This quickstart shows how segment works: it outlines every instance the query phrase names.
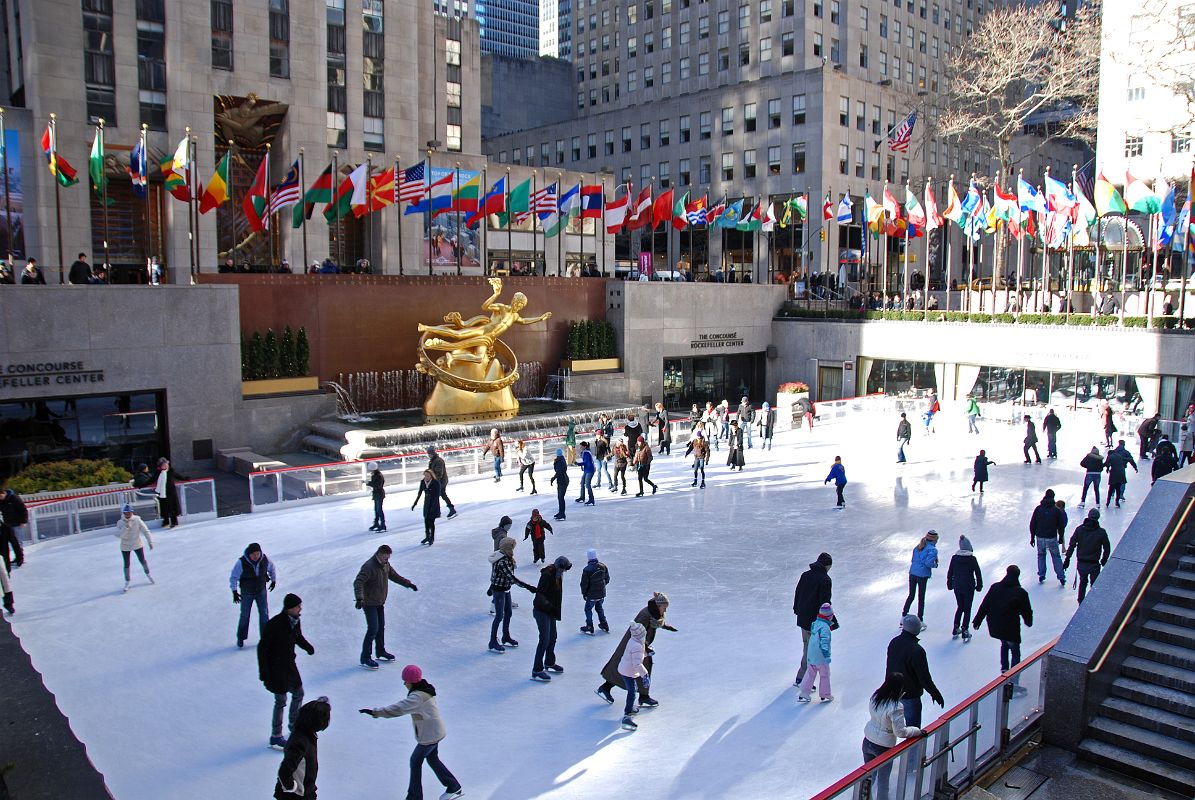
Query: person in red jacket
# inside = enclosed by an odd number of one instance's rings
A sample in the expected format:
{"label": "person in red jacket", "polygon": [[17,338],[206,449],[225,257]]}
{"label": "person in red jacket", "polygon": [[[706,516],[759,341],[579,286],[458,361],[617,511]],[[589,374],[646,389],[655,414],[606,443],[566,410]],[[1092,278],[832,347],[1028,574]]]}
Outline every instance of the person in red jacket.
{"label": "person in red jacket", "polygon": [[553,528],[547,521],[543,519],[538,509],[533,509],[530,519],[525,527],[525,540],[531,538],[534,558],[532,563],[538,563],[546,560],[544,549],[544,544],[546,536],[545,532],[553,534]]}

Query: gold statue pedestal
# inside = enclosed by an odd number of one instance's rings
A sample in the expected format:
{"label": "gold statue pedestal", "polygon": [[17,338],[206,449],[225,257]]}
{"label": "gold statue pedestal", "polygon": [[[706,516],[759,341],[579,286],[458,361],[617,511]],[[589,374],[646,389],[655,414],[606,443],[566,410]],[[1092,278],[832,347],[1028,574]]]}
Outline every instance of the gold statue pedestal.
{"label": "gold statue pedestal", "polygon": [[[422,407],[429,422],[462,422],[483,419],[507,419],[518,415],[519,404],[509,385],[495,391],[477,392],[457,388],[439,380]],[[454,376],[471,382],[498,383],[506,375],[500,363],[495,359],[490,361],[488,367],[483,363],[455,361],[447,371]]]}

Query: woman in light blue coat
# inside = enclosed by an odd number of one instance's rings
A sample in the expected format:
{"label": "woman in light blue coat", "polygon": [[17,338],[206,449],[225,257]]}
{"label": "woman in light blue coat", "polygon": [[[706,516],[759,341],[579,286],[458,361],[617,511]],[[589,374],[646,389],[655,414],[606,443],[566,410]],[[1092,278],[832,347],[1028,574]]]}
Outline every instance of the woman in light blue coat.
{"label": "woman in light blue coat", "polygon": [[909,572],[909,590],[901,617],[908,615],[915,596],[918,602],[917,616],[921,621],[921,630],[925,630],[924,614],[926,586],[933,570],[938,567],[938,552],[936,546],[938,536],[937,531],[930,529],[913,550]]}

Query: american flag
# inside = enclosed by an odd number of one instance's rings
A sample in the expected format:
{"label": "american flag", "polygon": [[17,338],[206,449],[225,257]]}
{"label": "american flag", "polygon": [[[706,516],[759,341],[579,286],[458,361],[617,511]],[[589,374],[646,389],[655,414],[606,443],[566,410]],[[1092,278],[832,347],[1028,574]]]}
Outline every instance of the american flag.
{"label": "american flag", "polygon": [[546,215],[556,213],[557,209],[557,184],[553,183],[548,186],[532,194],[530,200],[531,209],[541,215],[541,219]]}
{"label": "american flag", "polygon": [[917,112],[913,111],[897,126],[889,132],[888,145],[892,151],[903,152],[907,152],[916,121]]}
{"label": "american flag", "polygon": [[297,204],[303,195],[299,180],[299,163],[297,159],[292,165],[284,179],[273,188],[270,198],[269,211],[272,215],[284,208]]}
{"label": "american flag", "polygon": [[400,202],[417,203],[423,199],[426,188],[426,172],[425,161],[401,171],[401,177],[396,186],[396,200]]}

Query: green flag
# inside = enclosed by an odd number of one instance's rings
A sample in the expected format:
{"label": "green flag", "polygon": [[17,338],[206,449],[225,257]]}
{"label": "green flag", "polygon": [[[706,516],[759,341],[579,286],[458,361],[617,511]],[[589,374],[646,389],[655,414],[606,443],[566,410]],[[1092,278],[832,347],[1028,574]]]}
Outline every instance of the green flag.
{"label": "green flag", "polygon": [[106,186],[106,177],[104,171],[104,151],[102,134],[97,127],[89,158],[89,172],[92,188],[97,198],[103,200]]}
{"label": "green flag", "polygon": [[520,213],[526,213],[530,211],[530,178],[511,189],[507,204],[507,212],[498,214],[499,226],[504,227],[508,224],[509,218]]}

